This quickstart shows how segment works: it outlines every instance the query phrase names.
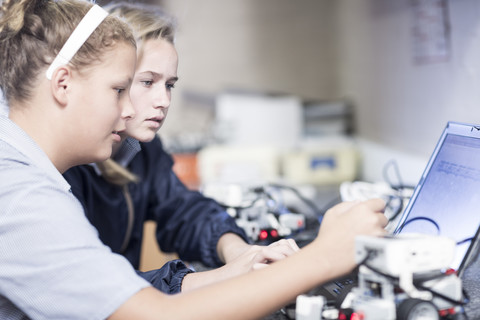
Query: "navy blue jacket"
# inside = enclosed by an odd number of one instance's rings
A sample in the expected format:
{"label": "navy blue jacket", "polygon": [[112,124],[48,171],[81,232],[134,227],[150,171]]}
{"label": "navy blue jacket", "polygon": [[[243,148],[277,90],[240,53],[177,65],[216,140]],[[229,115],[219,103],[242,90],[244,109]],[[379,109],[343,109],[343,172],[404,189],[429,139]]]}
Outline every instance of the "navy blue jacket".
{"label": "navy blue jacket", "polygon": [[[63,175],[72,187],[72,191],[84,207],[88,219],[98,230],[100,239],[115,252],[123,254],[132,264],[138,270],[139,264],[144,222],[150,220],[157,221],[156,239],[163,252],[176,252],[183,261],[199,261],[210,267],[218,267],[222,264],[217,255],[216,246],[220,236],[226,233],[235,233],[248,241],[244,231],[236,225],[234,219],[229,216],[219,204],[197,192],[189,190],[172,171],[173,160],[164,150],[160,140],[157,136],[151,143],[141,143],[141,151],[137,153],[127,167],[141,179],[139,183],[130,183],[128,187],[133,201],[135,216],[131,239],[124,253],[120,251],[126,233],[128,217],[128,208],[121,187],[109,183],[97,174],[93,166],[85,165],[72,168]],[[161,279],[155,286],[165,292],[177,292],[184,276],[189,270],[181,263],[174,261],[146,277],[152,280],[152,278]]]}

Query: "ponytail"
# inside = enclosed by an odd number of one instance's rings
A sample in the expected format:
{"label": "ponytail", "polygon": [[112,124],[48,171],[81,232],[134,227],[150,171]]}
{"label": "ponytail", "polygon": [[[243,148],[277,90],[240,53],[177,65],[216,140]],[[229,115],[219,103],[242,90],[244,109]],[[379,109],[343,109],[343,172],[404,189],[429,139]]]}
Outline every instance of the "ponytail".
{"label": "ponytail", "polygon": [[15,35],[23,28],[24,24],[25,16],[27,13],[32,11],[36,4],[36,1],[28,0],[5,0],[2,4],[0,11],[0,42],[6,38],[11,37]]}
{"label": "ponytail", "polygon": [[107,181],[113,184],[123,186],[127,184],[132,182],[137,183],[139,180],[138,176],[130,172],[130,171],[111,159],[107,159],[106,161],[96,163],[97,166],[101,173],[103,178]]}

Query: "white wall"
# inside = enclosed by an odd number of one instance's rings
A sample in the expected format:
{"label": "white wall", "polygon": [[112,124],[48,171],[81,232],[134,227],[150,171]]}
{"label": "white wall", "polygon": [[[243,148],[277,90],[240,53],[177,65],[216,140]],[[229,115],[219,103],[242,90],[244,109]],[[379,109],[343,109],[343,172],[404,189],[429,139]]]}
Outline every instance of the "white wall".
{"label": "white wall", "polygon": [[336,52],[334,24],[336,0],[319,1],[315,0],[227,0],[162,0],[163,5],[178,18],[177,48],[179,53],[179,81],[174,92],[172,107],[167,122],[162,130],[162,135],[177,134],[185,130],[196,131],[207,130],[211,123],[213,98],[219,92],[225,89],[234,88],[259,91],[280,92],[297,95],[303,98],[330,98],[335,96],[337,81]]}
{"label": "white wall", "polygon": [[340,92],[352,98],[357,108],[359,133],[363,138],[372,140],[394,148],[422,156],[429,155],[448,120],[480,123],[480,40],[479,36],[480,18],[480,2],[476,0],[448,0],[448,15],[451,31],[451,55],[447,62],[415,64],[413,60],[413,48],[412,29],[413,25],[411,0],[340,0],[339,15],[340,44],[339,51]]}
{"label": "white wall", "polygon": [[[236,87],[251,90],[284,92],[306,98],[326,99],[348,97],[356,108],[356,126],[361,140],[374,143],[377,154],[368,154],[368,159],[387,159],[389,154],[399,157],[405,155],[405,163],[419,164],[414,167],[405,167],[403,171],[422,172],[424,160],[430,155],[441,132],[448,120],[476,123],[480,123],[480,0],[447,0],[450,44],[450,58],[445,62],[418,64],[413,62],[412,9],[410,0],[210,0],[163,0],[164,6],[179,18],[177,46],[180,55],[179,80],[168,121],[160,134],[168,136],[180,133],[206,131],[211,127],[213,115],[213,99],[216,93],[226,88]],[[380,168],[365,168],[368,173]]]}

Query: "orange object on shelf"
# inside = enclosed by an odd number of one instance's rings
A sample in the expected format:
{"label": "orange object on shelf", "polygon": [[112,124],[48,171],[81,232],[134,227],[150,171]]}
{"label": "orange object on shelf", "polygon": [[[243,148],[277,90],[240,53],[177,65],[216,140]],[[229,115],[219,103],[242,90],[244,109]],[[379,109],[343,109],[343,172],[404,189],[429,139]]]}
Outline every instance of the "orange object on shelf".
{"label": "orange object on shelf", "polygon": [[189,189],[194,190],[198,190],[200,183],[197,166],[197,153],[177,153],[171,155],[174,161],[173,170],[178,177]]}

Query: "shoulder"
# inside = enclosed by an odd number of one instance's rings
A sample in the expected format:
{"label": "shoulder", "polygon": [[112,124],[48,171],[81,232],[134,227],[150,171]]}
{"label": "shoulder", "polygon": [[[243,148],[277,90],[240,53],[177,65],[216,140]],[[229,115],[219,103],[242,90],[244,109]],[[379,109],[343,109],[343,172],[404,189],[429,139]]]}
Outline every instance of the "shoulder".
{"label": "shoulder", "polygon": [[93,181],[100,178],[95,169],[92,165],[81,165],[70,168],[65,173],[64,171],[63,176],[65,179],[74,189],[80,185],[89,184],[93,183]]}
{"label": "shoulder", "polygon": [[162,142],[158,134],[152,141],[145,143],[141,143],[141,153],[145,158],[155,162],[156,166],[159,166],[169,168],[173,165],[173,160],[169,153],[165,150]]}
{"label": "shoulder", "polygon": [[148,142],[140,142],[141,147],[142,151],[146,151],[160,153],[166,153],[166,150],[165,152],[164,147],[160,137],[157,134],[154,139],[152,141]]}
{"label": "shoulder", "polygon": [[19,151],[12,148],[6,153],[0,141],[0,148],[2,155],[0,159],[0,198],[4,200],[5,193],[10,194],[9,198],[16,194],[20,194],[25,195],[30,192],[34,195],[36,190],[47,190],[51,193],[68,191],[68,185],[51,163],[47,166],[43,166],[36,163]]}

